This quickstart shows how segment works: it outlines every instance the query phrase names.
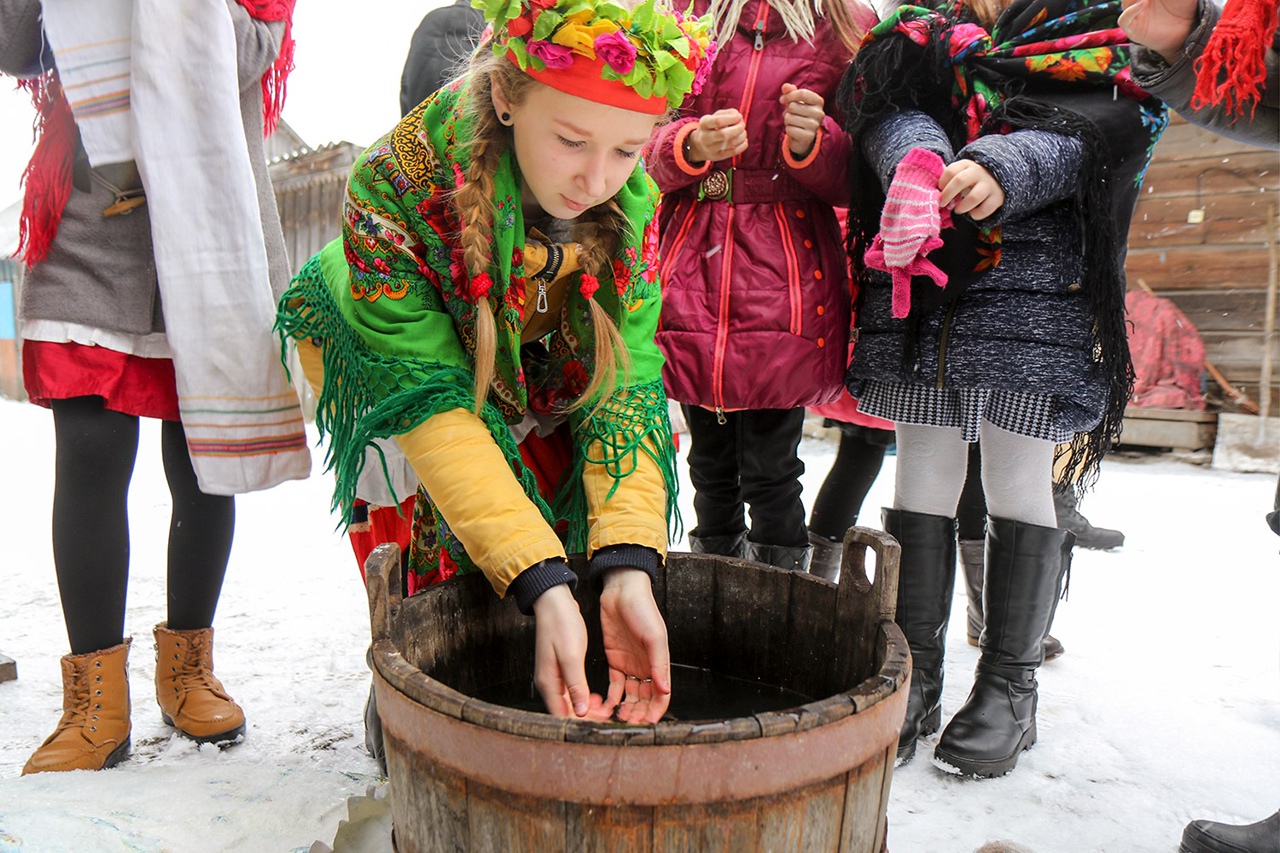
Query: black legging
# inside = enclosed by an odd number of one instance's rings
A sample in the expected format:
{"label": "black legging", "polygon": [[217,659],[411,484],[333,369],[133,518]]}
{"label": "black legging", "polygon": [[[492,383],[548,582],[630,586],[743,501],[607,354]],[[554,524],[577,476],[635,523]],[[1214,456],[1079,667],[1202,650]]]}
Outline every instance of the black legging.
{"label": "black legging", "polygon": [[[139,418],[104,409],[101,397],[81,397],[52,402],[57,446],[53,511],[53,556],[72,654],[83,654],[122,643],[130,548],[127,507],[128,489],[137,453]],[[199,489],[180,422],[164,422],[162,426],[162,457],[173,504],[168,543],[168,625],[177,631],[211,626],[231,549],[235,517],[234,497],[204,495]]]}
{"label": "black legging", "polygon": [[[892,439],[892,431],[851,428],[847,426],[841,428],[841,435],[836,457],[814,501],[810,516],[809,529],[814,534],[835,541],[842,539],[847,529],[856,523],[866,497],[881,469],[888,444]],[[873,433],[888,433],[883,438]]]}
{"label": "black legging", "polygon": [[981,480],[981,457],[979,442],[971,442],[969,448],[967,474],[957,509],[957,534],[959,540],[985,540],[987,508]]}

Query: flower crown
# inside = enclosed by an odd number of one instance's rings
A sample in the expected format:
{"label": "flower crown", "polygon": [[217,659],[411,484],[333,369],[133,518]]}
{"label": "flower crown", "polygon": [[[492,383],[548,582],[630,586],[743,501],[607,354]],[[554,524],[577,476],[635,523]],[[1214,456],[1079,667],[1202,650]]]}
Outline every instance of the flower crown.
{"label": "flower crown", "polygon": [[686,95],[700,92],[717,49],[710,37],[710,17],[696,18],[659,7],[656,0],[646,0],[631,10],[605,0],[471,0],[493,27],[493,53],[507,56],[530,76],[556,89],[594,101],[651,114],[660,114],[680,106]]}

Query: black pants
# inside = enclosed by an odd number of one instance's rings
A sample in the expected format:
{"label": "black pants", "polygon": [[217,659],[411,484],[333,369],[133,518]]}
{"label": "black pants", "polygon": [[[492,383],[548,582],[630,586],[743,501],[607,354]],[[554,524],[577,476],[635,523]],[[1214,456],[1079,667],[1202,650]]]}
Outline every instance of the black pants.
{"label": "black pants", "polygon": [[987,509],[981,479],[981,457],[979,442],[971,442],[969,448],[967,474],[957,509],[957,531],[959,540],[985,540]]}
{"label": "black pants", "polygon": [[895,440],[893,431],[828,421],[828,425],[835,424],[842,432],[835,460],[816,497],[810,514],[809,529],[815,534],[833,541],[842,540],[846,530],[856,523],[866,497],[881,469],[887,448]]}
{"label": "black pants", "polygon": [[716,413],[694,406],[682,406],[692,443],[688,455],[697,525],[689,534],[698,537],[732,536],[745,530],[744,510],[749,507],[751,522],[747,539],[757,544],[790,547],[806,546],[808,541],[800,479],[805,468],[797,453],[804,422],[804,409],[778,410],[750,410],[724,413],[722,425]]}
{"label": "black pants", "polygon": [[[72,653],[83,654],[118,645],[123,639],[130,547],[127,507],[128,489],[134,467],[139,436],[139,418],[105,409],[101,397],[82,397],[52,402],[56,439],[56,463],[53,514],[53,552],[60,595]],[[218,601],[232,542],[235,517],[234,497],[206,495],[199,489],[180,422],[164,422],[162,429],[162,460],[173,503],[168,542],[167,617],[171,629],[186,630],[210,627]]]}

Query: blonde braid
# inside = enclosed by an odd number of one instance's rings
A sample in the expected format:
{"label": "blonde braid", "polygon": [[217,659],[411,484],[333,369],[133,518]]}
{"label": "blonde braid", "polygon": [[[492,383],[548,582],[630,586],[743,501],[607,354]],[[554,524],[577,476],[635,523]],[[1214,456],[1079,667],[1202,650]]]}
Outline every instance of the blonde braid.
{"label": "blonde braid", "polygon": [[[497,120],[491,105],[490,78],[487,73],[474,73],[471,79],[468,106],[471,116],[472,135],[466,146],[470,159],[465,181],[451,199],[462,226],[458,237],[468,275],[473,279],[488,272],[491,261],[495,184],[493,178],[506,145],[506,132]],[[496,324],[492,304],[487,297],[476,301],[476,338],[474,355],[475,377],[475,412],[480,413],[495,374],[496,346]]]}
{"label": "blonde braid", "polygon": [[[614,321],[596,299],[588,299],[591,309],[595,340],[595,364],[590,382],[580,397],[570,408],[576,409],[595,399],[593,413],[618,386],[618,371],[622,373],[621,385],[628,383],[631,366],[629,355],[620,332]],[[579,227],[579,239],[582,246],[580,257],[584,273],[600,279],[612,273],[612,263],[623,237],[630,229],[630,224],[615,200],[611,200],[588,213]]]}

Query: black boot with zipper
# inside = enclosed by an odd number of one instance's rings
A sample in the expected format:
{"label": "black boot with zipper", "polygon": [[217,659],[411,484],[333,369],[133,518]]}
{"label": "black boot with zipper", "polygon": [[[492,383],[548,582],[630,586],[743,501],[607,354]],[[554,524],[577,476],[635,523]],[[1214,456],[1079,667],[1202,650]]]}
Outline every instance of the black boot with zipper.
{"label": "black boot with zipper", "polygon": [[883,528],[898,541],[902,548],[895,622],[902,628],[912,653],[912,672],[906,716],[898,740],[897,762],[905,762],[914,756],[918,739],[936,732],[940,726],[945,642],[955,578],[956,560],[955,518],[884,508],[882,515]]}
{"label": "black boot with zipper", "polygon": [[1044,658],[1044,643],[1069,565],[1074,536],[1070,531],[1002,519],[988,518],[986,564],[983,594],[985,621],[974,685],[966,702],[947,725],[934,752],[935,764],[949,772],[980,777],[1002,776],[1014,769],[1022,751],[1036,743],[1037,670]]}

